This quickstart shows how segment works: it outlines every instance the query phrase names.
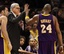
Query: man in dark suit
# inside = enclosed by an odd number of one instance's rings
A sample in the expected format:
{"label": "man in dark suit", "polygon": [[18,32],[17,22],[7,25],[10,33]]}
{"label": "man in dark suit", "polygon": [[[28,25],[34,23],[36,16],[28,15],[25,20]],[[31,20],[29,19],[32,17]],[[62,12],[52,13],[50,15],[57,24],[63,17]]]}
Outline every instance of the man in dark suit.
{"label": "man in dark suit", "polygon": [[20,7],[18,3],[14,3],[12,4],[11,5],[10,10],[11,10],[10,14],[8,16],[8,21],[7,30],[9,35],[10,41],[11,39],[12,49],[11,54],[19,54],[18,51],[20,43],[19,44],[20,40],[20,29],[19,22],[20,20],[24,20],[25,18],[25,13],[28,9],[28,6],[26,6],[25,5],[24,10],[21,14],[20,11]]}

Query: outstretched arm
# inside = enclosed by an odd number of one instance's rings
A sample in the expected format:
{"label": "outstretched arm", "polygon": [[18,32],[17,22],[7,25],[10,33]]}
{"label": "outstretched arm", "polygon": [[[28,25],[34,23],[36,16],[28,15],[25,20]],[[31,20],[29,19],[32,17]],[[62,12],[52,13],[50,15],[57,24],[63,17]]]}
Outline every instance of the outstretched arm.
{"label": "outstretched arm", "polygon": [[39,15],[34,15],[36,16],[32,16],[34,17],[30,19],[26,22],[28,24],[26,25],[30,25],[36,22],[34,21],[37,21],[38,23],[39,19]]}
{"label": "outstretched arm", "polygon": [[11,14],[8,15],[8,19],[10,22],[17,23],[21,20],[24,20],[25,16],[25,12],[24,11],[17,17],[15,17]]}
{"label": "outstretched arm", "polygon": [[28,13],[29,9],[28,10],[29,6],[30,5],[26,4],[24,6],[24,11],[20,13],[18,13],[18,17],[15,17],[11,14],[8,15],[8,19],[10,22],[17,23],[21,20],[25,21],[23,20],[25,20],[25,15],[27,11]]}

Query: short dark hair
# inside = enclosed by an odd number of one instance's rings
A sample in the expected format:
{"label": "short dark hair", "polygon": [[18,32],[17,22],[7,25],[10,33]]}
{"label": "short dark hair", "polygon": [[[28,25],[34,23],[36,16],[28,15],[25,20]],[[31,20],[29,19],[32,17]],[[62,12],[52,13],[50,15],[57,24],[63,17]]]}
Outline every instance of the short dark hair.
{"label": "short dark hair", "polygon": [[0,12],[1,14],[2,10],[5,10],[5,6],[4,5],[0,5]]}

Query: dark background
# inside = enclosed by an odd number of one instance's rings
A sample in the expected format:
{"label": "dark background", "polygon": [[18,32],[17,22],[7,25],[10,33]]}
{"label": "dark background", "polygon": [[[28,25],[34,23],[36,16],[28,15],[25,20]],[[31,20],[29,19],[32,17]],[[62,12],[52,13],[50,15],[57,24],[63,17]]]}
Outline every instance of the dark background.
{"label": "dark background", "polygon": [[[44,4],[48,3],[52,3],[50,2],[54,0],[0,0],[0,4],[5,4],[9,5],[14,2],[16,2],[20,4],[20,6],[22,6],[26,3],[28,3],[30,6],[30,8],[42,8]],[[64,1],[62,0],[55,0],[53,1],[58,1],[59,3],[63,3]]]}

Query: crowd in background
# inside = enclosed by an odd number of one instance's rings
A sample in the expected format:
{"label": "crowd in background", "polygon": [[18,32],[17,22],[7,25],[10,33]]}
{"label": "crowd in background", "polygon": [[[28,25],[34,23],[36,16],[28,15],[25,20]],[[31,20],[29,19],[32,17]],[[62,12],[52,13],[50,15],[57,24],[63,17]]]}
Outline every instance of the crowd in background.
{"label": "crowd in background", "polygon": [[[38,45],[38,39],[37,38],[38,37],[37,22],[34,23],[33,25],[29,26],[25,29],[26,26],[28,25],[24,25],[26,22],[21,21],[21,22],[23,26],[20,25],[21,26],[21,32],[20,32],[20,36],[24,36],[24,37],[20,37],[20,49],[22,49],[21,46],[23,47],[23,49],[25,49],[26,51],[30,51],[29,47],[30,48],[30,46],[33,47],[33,48],[31,52],[36,53],[37,52],[37,48],[39,47],[37,46]],[[64,27],[64,3],[61,3],[62,1],[59,0],[49,0],[47,2],[49,2],[52,5],[52,11],[51,11],[51,14],[55,15],[57,18],[60,26],[60,30],[61,30],[62,34],[64,36],[64,28],[63,27]],[[22,0],[20,3],[19,0],[18,1],[16,1],[15,0],[14,1],[12,0],[10,1],[10,0],[0,0],[0,5],[5,4],[8,6],[9,9],[11,9],[9,8],[11,3],[16,2],[20,4],[21,7],[21,11],[23,11],[23,6],[22,5],[24,5],[23,2],[25,3],[25,1]],[[42,13],[42,9],[43,7],[40,7],[40,8],[35,8],[35,7],[32,8],[32,7],[30,7],[29,17],[32,18],[36,14]],[[36,6],[39,5],[38,2],[36,3],[37,5]],[[63,37],[63,40],[64,40],[64,37]],[[29,4],[31,6],[31,4]],[[26,30],[24,31],[24,29]],[[32,38],[30,39],[30,38]],[[33,38],[35,38],[33,39]],[[35,0],[36,1],[36,0]],[[9,3],[8,2],[9,2]],[[21,4],[22,3],[22,4]],[[24,27],[25,26],[25,27]],[[35,45],[36,45],[36,46]],[[19,50],[20,51],[20,50]]]}

